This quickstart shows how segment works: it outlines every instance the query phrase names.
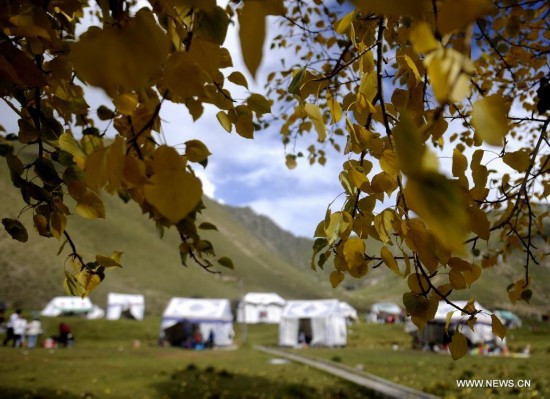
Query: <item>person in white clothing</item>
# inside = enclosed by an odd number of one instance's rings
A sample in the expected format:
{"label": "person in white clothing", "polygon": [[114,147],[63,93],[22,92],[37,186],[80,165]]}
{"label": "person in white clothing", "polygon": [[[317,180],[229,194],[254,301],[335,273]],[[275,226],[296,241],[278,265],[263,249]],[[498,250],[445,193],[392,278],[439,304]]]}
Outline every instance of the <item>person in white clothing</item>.
{"label": "person in white clothing", "polygon": [[22,347],[24,342],[25,342],[25,334],[27,326],[27,320],[20,314],[18,318],[14,321],[13,326],[13,332],[15,336],[15,346],[18,347]]}
{"label": "person in white clothing", "polygon": [[27,347],[30,348],[34,348],[36,345],[38,338],[39,335],[43,333],[41,323],[38,317],[34,317],[32,321],[27,325],[26,333],[27,335]]}
{"label": "person in white clothing", "polygon": [[13,347],[16,344],[14,331],[13,328],[14,323],[19,317],[22,311],[18,309],[13,313],[11,314],[9,318],[7,323],[7,327],[6,336],[3,342],[3,346],[7,346],[7,344],[11,341],[13,341]]}

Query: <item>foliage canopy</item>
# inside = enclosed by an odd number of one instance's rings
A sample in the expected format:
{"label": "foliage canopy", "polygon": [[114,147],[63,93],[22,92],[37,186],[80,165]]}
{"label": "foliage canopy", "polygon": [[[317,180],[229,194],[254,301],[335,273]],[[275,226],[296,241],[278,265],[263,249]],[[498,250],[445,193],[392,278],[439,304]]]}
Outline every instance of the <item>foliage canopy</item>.
{"label": "foliage canopy", "polygon": [[[175,227],[181,238],[180,252],[184,265],[190,258],[208,271],[214,267],[215,254],[211,243],[200,236],[200,230],[216,229],[212,224],[198,224],[197,215],[203,209],[201,183],[193,171],[208,164],[209,150],[200,140],[188,140],[182,153],[162,143],[160,109],[168,102],[182,104],[197,121],[207,104],[218,108],[217,119],[224,130],[252,139],[255,129],[278,125],[287,150],[286,163],[292,169],[303,154],[292,149],[299,137],[312,132],[317,143],[308,147],[308,162],[325,164],[328,150],[343,152],[348,157],[339,176],[346,202],[338,211],[330,208],[316,230],[312,268],[321,267],[334,260],[330,281],[335,287],[347,277],[364,278],[370,269],[383,265],[407,280],[410,291],[404,293],[403,303],[419,329],[435,314],[440,299],[449,302],[451,292],[468,288],[503,256],[518,248],[526,254],[523,268],[507,289],[512,303],[531,297],[529,267],[545,258],[534,239],[543,236],[547,211],[539,205],[550,195],[548,129],[550,102],[548,71],[550,5],[547,1],[479,0],[356,0],[351,3],[295,0],[234,0],[224,9],[213,0],[150,0],[146,5],[122,0],[100,0],[93,4],[77,0],[25,1],[0,3],[0,96],[18,117],[19,133],[1,138],[0,151],[10,169],[13,186],[21,192],[39,235],[52,237],[69,246],[65,286],[70,293],[86,296],[100,283],[107,268],[121,266],[120,252],[84,260],[70,234],[69,216],[76,213],[85,218],[105,218],[102,191],[136,202],[160,229]],[[223,46],[229,24],[237,19],[244,62],[254,77],[262,60],[268,15],[279,31],[270,49],[283,51],[282,67],[268,76],[265,95],[250,92],[244,101],[235,100],[226,82],[249,89],[244,73],[233,69],[230,51]],[[84,86],[102,88],[113,103],[90,110]],[[14,239],[25,242],[29,236],[19,218],[3,218],[3,226]],[[502,246],[485,250],[483,243],[498,234]],[[9,140],[18,140],[33,156],[24,158]],[[456,334],[454,358],[463,353],[462,336]],[[478,310],[471,306],[458,310],[473,321]],[[382,242],[382,250],[372,253],[366,239]],[[97,129],[94,116],[110,123],[105,131]],[[499,336],[505,334],[496,316],[492,327]],[[216,259],[221,267],[234,267],[227,257]],[[83,23],[86,12],[93,23]]]}

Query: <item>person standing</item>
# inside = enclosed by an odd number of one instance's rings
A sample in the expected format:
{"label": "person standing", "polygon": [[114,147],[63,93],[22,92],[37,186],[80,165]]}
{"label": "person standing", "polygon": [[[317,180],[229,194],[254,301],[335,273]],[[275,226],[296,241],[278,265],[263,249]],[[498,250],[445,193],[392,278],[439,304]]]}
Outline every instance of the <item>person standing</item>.
{"label": "person standing", "polygon": [[19,317],[21,313],[21,309],[17,309],[14,313],[11,314],[8,320],[7,327],[6,336],[3,342],[3,346],[7,346],[8,342],[13,341],[13,346],[17,345],[16,344],[16,341],[13,327],[14,323]]}
{"label": "person standing", "polygon": [[38,317],[34,317],[32,321],[28,324],[26,334],[27,332],[27,339],[28,339],[27,343],[28,348],[34,348],[36,345],[38,338],[39,335],[43,333],[41,323]]}
{"label": "person standing", "polygon": [[13,326],[13,333],[15,337],[15,347],[22,347],[25,341],[25,335],[27,327],[27,320],[20,314],[19,314],[17,319],[14,321]]}

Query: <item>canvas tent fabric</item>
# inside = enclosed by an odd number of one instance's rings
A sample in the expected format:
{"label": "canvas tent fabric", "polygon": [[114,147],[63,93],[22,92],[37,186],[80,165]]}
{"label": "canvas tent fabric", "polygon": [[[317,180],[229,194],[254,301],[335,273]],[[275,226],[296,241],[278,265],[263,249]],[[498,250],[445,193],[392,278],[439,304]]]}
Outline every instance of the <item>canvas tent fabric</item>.
{"label": "canvas tent fabric", "polygon": [[401,307],[396,304],[392,303],[376,303],[371,306],[371,310],[367,317],[367,321],[377,323],[383,323],[387,321],[388,316],[393,317],[393,321],[398,321],[401,317],[403,313]]}
{"label": "canvas tent fabric", "polygon": [[[489,311],[482,306],[478,302],[474,302],[475,309],[482,311],[476,315],[476,320],[473,331],[467,326],[468,316],[464,315],[454,307],[442,301],[440,302],[434,319],[428,322],[421,336],[421,341],[430,345],[439,344],[447,344],[450,338],[445,332],[445,326],[447,319],[447,314],[454,311],[450,320],[448,331],[452,333],[458,329],[467,339],[472,346],[489,343],[493,343],[500,347],[506,346],[506,341],[501,339],[493,334],[492,329],[492,320]],[[453,301],[458,307],[463,308],[467,305],[467,301]]]}
{"label": "canvas tent fabric", "polygon": [[252,293],[247,293],[239,303],[237,311],[237,321],[240,323],[254,324],[259,323],[278,323],[281,321],[282,311],[287,301],[275,293],[260,293],[250,292]]}
{"label": "canvas tent fabric", "polygon": [[41,316],[52,317],[71,315],[82,315],[89,319],[96,319],[104,317],[104,310],[91,302],[90,297],[83,298],[71,296],[62,296],[60,297],[56,297],[51,300],[41,312]]}
{"label": "canvas tent fabric", "polygon": [[292,300],[288,301],[283,311],[281,323],[279,325],[279,345],[295,347],[301,345],[303,340],[308,344],[314,346],[345,346],[347,341],[347,333],[346,318],[345,314],[341,312],[338,300]]}
{"label": "canvas tent fabric", "polygon": [[109,293],[107,298],[106,319],[111,320],[116,320],[121,318],[125,318],[137,320],[144,320],[145,300],[143,295],[114,293]]}
{"label": "canvas tent fabric", "polygon": [[181,298],[177,297],[171,299],[163,314],[161,324],[161,339],[170,341],[171,344],[176,344],[180,333],[184,333],[179,329],[180,325],[182,329],[189,324],[198,325],[198,326],[203,337],[208,337],[211,330],[214,335],[214,345],[219,346],[228,346],[233,344],[234,329],[233,328],[233,315],[231,311],[230,303],[228,299],[211,299]]}
{"label": "canvas tent fabric", "polygon": [[352,322],[358,321],[358,313],[356,309],[346,302],[339,302],[339,311],[346,317],[347,321]]}

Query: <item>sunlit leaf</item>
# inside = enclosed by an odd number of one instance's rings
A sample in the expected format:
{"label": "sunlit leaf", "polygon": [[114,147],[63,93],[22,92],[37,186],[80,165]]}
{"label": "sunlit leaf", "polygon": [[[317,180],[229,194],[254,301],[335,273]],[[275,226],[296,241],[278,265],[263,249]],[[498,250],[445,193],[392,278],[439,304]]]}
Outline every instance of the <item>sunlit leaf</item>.
{"label": "sunlit leaf", "polygon": [[151,179],[151,184],[145,186],[144,192],[146,200],[157,209],[159,213],[171,222],[175,224],[186,216],[193,210],[200,200],[202,196],[202,186],[200,180],[194,176],[182,170],[172,169],[153,175]]}
{"label": "sunlit leaf", "polygon": [[509,121],[507,117],[509,108],[504,99],[498,95],[493,95],[479,99],[474,103],[472,111],[472,124],[476,130],[476,133],[480,135],[487,144],[498,146],[503,145],[503,137],[509,132]]}
{"label": "sunlit leaf", "polygon": [[393,272],[399,276],[403,276],[395,260],[394,256],[389,249],[385,246],[383,246],[380,251],[380,253],[381,257],[384,262],[385,265]]}
{"label": "sunlit leaf", "polygon": [[311,119],[316,130],[318,134],[318,142],[324,142],[326,138],[326,129],[321,112],[318,106],[314,104],[308,103],[304,105],[304,109]]}

